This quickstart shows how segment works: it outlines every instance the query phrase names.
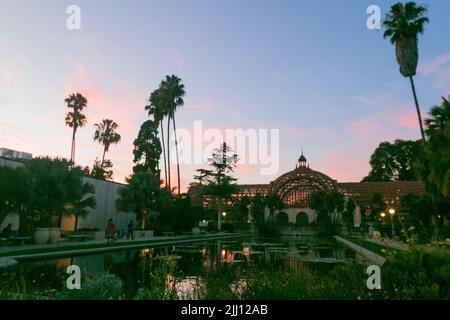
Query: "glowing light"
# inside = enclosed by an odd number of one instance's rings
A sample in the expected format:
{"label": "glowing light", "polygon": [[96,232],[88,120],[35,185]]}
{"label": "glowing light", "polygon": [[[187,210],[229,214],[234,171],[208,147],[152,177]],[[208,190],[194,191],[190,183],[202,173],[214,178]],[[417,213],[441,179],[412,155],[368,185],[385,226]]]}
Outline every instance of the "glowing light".
{"label": "glowing light", "polygon": [[395,213],[395,209],[391,208],[388,210],[389,214],[394,215]]}
{"label": "glowing light", "polygon": [[380,215],[383,219],[384,218],[386,214],[383,212],[381,212]]}

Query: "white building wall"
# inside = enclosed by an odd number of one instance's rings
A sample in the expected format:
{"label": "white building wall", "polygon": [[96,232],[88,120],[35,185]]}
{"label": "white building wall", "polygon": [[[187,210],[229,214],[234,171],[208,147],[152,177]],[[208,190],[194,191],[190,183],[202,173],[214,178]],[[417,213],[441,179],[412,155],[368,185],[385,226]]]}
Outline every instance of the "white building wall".
{"label": "white building wall", "polygon": [[[88,183],[94,186],[95,190],[96,208],[90,211],[85,218],[80,217],[78,220],[78,229],[83,228],[97,228],[100,230],[105,230],[109,218],[112,218],[115,224],[118,229],[126,229],[129,220],[133,219],[135,227],[137,225],[134,213],[117,212],[115,206],[115,202],[118,197],[117,190],[126,185],[114,182],[100,180],[88,177],[84,177],[84,182]],[[9,223],[13,224],[13,230],[18,229],[19,223],[17,214],[12,214],[0,222],[0,227],[4,227]],[[0,158],[0,165],[15,168],[24,165],[17,160]],[[67,221],[67,217],[62,219]]]}
{"label": "white building wall", "polygon": [[306,213],[308,217],[308,222],[311,223],[315,222],[317,214],[316,213],[313,209],[309,208],[286,208],[281,210],[278,212],[283,212],[287,214],[288,216],[288,222],[291,223],[296,223],[297,215],[298,214],[302,212]]}
{"label": "white building wall", "polygon": [[118,229],[126,229],[129,220],[133,219],[135,227],[136,225],[135,214],[131,213],[119,212],[116,210],[115,203],[118,196],[118,189],[124,186],[123,184],[99,180],[87,177],[85,177],[84,181],[94,186],[95,188],[96,208],[89,213],[85,218],[79,218],[78,223],[78,229],[85,228],[97,228],[102,231],[106,228],[107,222],[111,217],[112,219]]}

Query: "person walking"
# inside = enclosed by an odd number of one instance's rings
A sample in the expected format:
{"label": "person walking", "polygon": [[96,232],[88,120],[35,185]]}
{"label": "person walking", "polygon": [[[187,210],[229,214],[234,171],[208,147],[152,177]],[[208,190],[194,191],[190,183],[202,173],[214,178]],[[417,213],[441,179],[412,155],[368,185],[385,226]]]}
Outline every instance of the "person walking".
{"label": "person walking", "polygon": [[134,240],[134,227],[133,220],[130,220],[128,224],[127,240],[130,240],[131,237],[131,240]]}
{"label": "person walking", "polygon": [[108,241],[108,243],[113,242],[115,242],[116,239],[117,229],[111,218],[108,221],[107,227],[105,232],[105,236]]}

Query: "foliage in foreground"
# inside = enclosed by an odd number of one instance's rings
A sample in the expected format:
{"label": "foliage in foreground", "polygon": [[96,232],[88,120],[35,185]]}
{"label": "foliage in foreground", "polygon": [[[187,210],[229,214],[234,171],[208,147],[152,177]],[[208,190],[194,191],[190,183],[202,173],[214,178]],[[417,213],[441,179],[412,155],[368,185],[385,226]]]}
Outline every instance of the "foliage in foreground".
{"label": "foliage in foreground", "polygon": [[[348,262],[332,266],[327,265],[312,269],[306,264],[298,263],[295,268],[279,265],[274,265],[263,268],[255,266],[244,268],[234,268],[223,265],[205,272],[198,277],[186,277],[178,270],[176,257],[151,257],[139,266],[139,288],[132,295],[124,293],[124,283],[118,276],[108,273],[96,279],[91,278],[83,282],[82,289],[70,291],[65,289],[52,296],[58,299],[136,299],[149,300],[198,299],[241,299],[245,300],[258,299],[349,299],[353,300],[392,299],[396,300],[411,299],[437,299],[448,300],[450,296],[450,255],[446,252],[425,252],[416,250],[411,252],[393,252],[387,257],[387,261],[381,268],[382,290],[369,290],[366,286],[367,277],[365,265]],[[17,295],[16,298],[34,299],[45,298],[45,293],[30,293],[26,295]],[[0,292],[0,298],[7,299],[12,297]]]}

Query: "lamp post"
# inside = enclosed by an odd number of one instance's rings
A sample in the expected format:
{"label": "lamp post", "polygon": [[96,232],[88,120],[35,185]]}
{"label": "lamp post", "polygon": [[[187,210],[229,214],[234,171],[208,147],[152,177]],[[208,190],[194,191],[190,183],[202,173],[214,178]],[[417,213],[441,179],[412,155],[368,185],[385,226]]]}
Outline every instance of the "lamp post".
{"label": "lamp post", "polygon": [[395,209],[391,208],[388,211],[390,215],[391,219],[391,225],[392,229],[391,232],[391,236],[392,240],[394,239],[395,235],[395,231],[394,227],[393,218],[395,213]]}

